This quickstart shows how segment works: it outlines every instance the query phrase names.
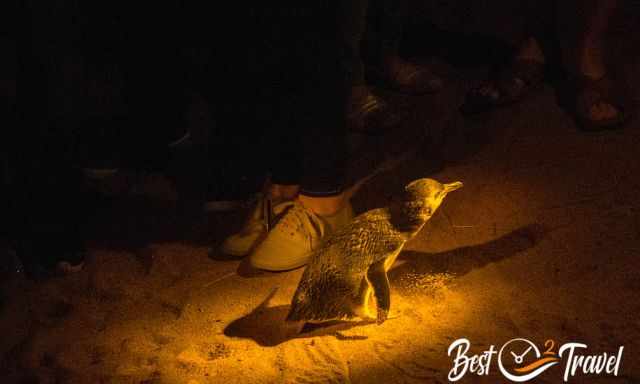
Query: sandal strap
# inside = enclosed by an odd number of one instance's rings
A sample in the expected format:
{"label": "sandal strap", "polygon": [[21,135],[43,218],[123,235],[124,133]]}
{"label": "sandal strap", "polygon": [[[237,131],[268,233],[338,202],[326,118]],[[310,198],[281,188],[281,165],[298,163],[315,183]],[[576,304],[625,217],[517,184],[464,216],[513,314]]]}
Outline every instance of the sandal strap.
{"label": "sandal strap", "polygon": [[516,59],[509,65],[500,70],[497,76],[490,80],[485,81],[473,88],[468,95],[467,103],[464,109],[472,112],[475,110],[485,110],[496,106],[505,105],[519,100],[525,96],[530,90],[537,87],[543,83],[545,73],[544,68],[545,64],[541,62],[529,59]]}

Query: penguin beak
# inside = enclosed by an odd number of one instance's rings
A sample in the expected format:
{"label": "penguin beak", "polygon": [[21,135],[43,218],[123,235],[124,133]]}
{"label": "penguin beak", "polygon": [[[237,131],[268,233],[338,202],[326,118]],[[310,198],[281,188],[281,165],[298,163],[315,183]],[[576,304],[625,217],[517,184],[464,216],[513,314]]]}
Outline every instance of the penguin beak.
{"label": "penguin beak", "polygon": [[451,183],[447,184],[444,184],[444,189],[445,193],[448,193],[456,190],[462,187],[463,185],[463,183],[459,181]]}

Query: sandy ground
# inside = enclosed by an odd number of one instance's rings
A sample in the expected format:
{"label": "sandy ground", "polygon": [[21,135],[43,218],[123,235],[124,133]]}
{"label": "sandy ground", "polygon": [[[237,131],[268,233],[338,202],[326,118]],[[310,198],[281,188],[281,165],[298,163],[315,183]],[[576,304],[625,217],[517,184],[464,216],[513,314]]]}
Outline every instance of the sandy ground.
{"label": "sandy ground", "polygon": [[[612,353],[625,346],[619,376],[577,374],[569,383],[640,383],[640,269],[640,176],[640,129],[638,121],[619,132],[588,136],[577,131],[570,118],[556,106],[553,91],[547,87],[522,104],[497,112],[482,120],[463,120],[454,112],[470,82],[464,79],[454,80],[443,96],[416,100],[417,105],[437,105],[445,111],[436,119],[424,120],[442,152],[445,166],[434,172],[433,155],[424,146],[394,169],[381,172],[364,185],[352,199],[358,212],[384,205],[404,183],[424,175],[443,181],[463,180],[465,187],[450,196],[425,228],[408,245],[390,275],[392,290],[390,319],[381,325],[348,323],[293,337],[282,322],[302,270],[248,277],[237,274],[239,260],[224,260],[213,245],[239,225],[243,214],[200,216],[169,202],[109,206],[96,214],[103,237],[94,241],[90,260],[82,273],[35,284],[18,276],[2,283],[7,300],[0,316],[2,362],[0,369],[3,383],[392,383],[445,383],[453,362],[446,349],[456,338],[470,339],[472,354],[519,337],[529,339],[541,347],[548,338],[559,344],[572,341],[587,343],[589,353]],[[462,383],[505,383],[494,362],[487,376],[466,375]],[[538,383],[561,383],[564,368],[557,365],[532,381]],[[639,62],[635,54],[626,60],[622,70],[638,85]]]}

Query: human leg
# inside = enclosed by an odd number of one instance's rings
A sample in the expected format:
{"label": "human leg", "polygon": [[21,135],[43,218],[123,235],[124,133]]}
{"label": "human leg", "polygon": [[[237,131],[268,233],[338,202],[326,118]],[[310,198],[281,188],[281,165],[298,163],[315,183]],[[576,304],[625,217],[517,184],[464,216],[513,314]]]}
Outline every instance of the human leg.
{"label": "human leg", "polygon": [[[290,204],[266,237],[248,257],[252,267],[269,270],[286,270],[296,268],[306,263],[311,253],[320,243],[323,237],[332,232],[351,218],[351,210],[343,191],[344,174],[346,158],[346,138],[345,109],[347,90],[350,85],[343,74],[343,67],[338,53],[341,42],[338,36],[331,39],[334,20],[330,9],[316,8],[317,14],[305,24],[295,26],[308,33],[301,34],[304,38],[290,42],[298,47],[295,60],[299,65],[297,74],[306,80],[293,88],[293,93],[285,93],[283,107],[278,113],[288,116],[288,123],[282,126],[288,136],[298,138],[302,152],[297,162],[302,164],[302,173],[300,179],[300,190],[298,198]],[[317,31],[318,37],[310,31]]]}
{"label": "human leg", "polygon": [[340,3],[338,11],[338,24],[341,42],[340,56],[347,80],[349,85],[346,112],[348,128],[353,131],[364,133],[376,133],[387,129],[395,123],[394,115],[387,102],[372,92],[365,79],[365,66],[362,55],[363,40],[367,25],[367,13],[369,6],[369,0],[349,0]]}
{"label": "human leg", "polygon": [[415,94],[433,93],[439,91],[443,85],[442,79],[425,66],[402,58],[399,52],[399,47],[408,18],[409,2],[405,0],[373,0],[371,7],[371,15],[370,19],[373,24],[370,30],[373,36],[370,40],[369,48],[371,57],[374,64],[372,73],[387,85],[396,90],[404,93]]}
{"label": "human leg", "polygon": [[488,77],[477,85],[470,89],[461,108],[462,114],[469,115],[490,111],[496,108],[510,105],[521,101],[541,86],[544,80],[548,56],[554,56],[557,38],[554,28],[555,7],[552,0],[546,1],[528,0],[520,3],[519,11],[525,16],[525,22],[522,28],[522,32],[511,42],[514,46],[513,55],[505,62],[495,64]]}
{"label": "human leg", "polygon": [[[12,234],[18,255],[21,259],[28,275],[32,277],[39,277],[61,265],[66,272],[77,270],[84,260],[85,219],[87,214],[86,196],[83,192],[81,172],[74,162],[72,140],[78,117],[77,99],[67,94],[68,99],[60,102],[68,108],[55,108],[52,92],[48,85],[66,81],[59,77],[65,73],[65,63],[77,63],[77,55],[69,47],[62,44],[54,48],[32,35],[36,27],[33,23],[27,23],[23,32],[18,38],[18,76],[22,80],[17,95],[17,120],[21,129],[17,129],[9,159],[12,166],[11,200],[14,212]],[[26,6],[22,10],[26,20],[33,21],[34,10]],[[71,87],[79,85],[75,82]],[[54,70],[61,67],[62,71]]]}
{"label": "human leg", "polygon": [[628,98],[621,84],[617,84],[609,74],[605,61],[606,53],[606,42],[605,35],[611,18],[617,7],[617,0],[608,0],[600,1],[590,0],[588,1],[574,1],[558,2],[558,10],[559,18],[567,22],[561,24],[562,59],[568,78],[562,90],[562,100],[575,119],[581,129],[588,131],[597,131],[618,128],[629,118]]}

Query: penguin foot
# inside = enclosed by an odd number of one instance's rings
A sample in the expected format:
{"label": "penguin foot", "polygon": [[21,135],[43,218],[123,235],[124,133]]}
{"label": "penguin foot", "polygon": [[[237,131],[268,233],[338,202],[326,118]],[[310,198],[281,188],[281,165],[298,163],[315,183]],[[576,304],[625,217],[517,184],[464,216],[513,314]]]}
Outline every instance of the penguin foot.
{"label": "penguin foot", "polygon": [[361,305],[359,306],[355,306],[352,310],[353,314],[363,320],[367,321],[376,320],[375,316],[373,316],[365,305]]}
{"label": "penguin foot", "polygon": [[305,321],[294,321],[290,322],[285,322],[284,331],[286,336],[289,337],[294,337],[299,335],[304,332],[303,331],[306,323]]}

